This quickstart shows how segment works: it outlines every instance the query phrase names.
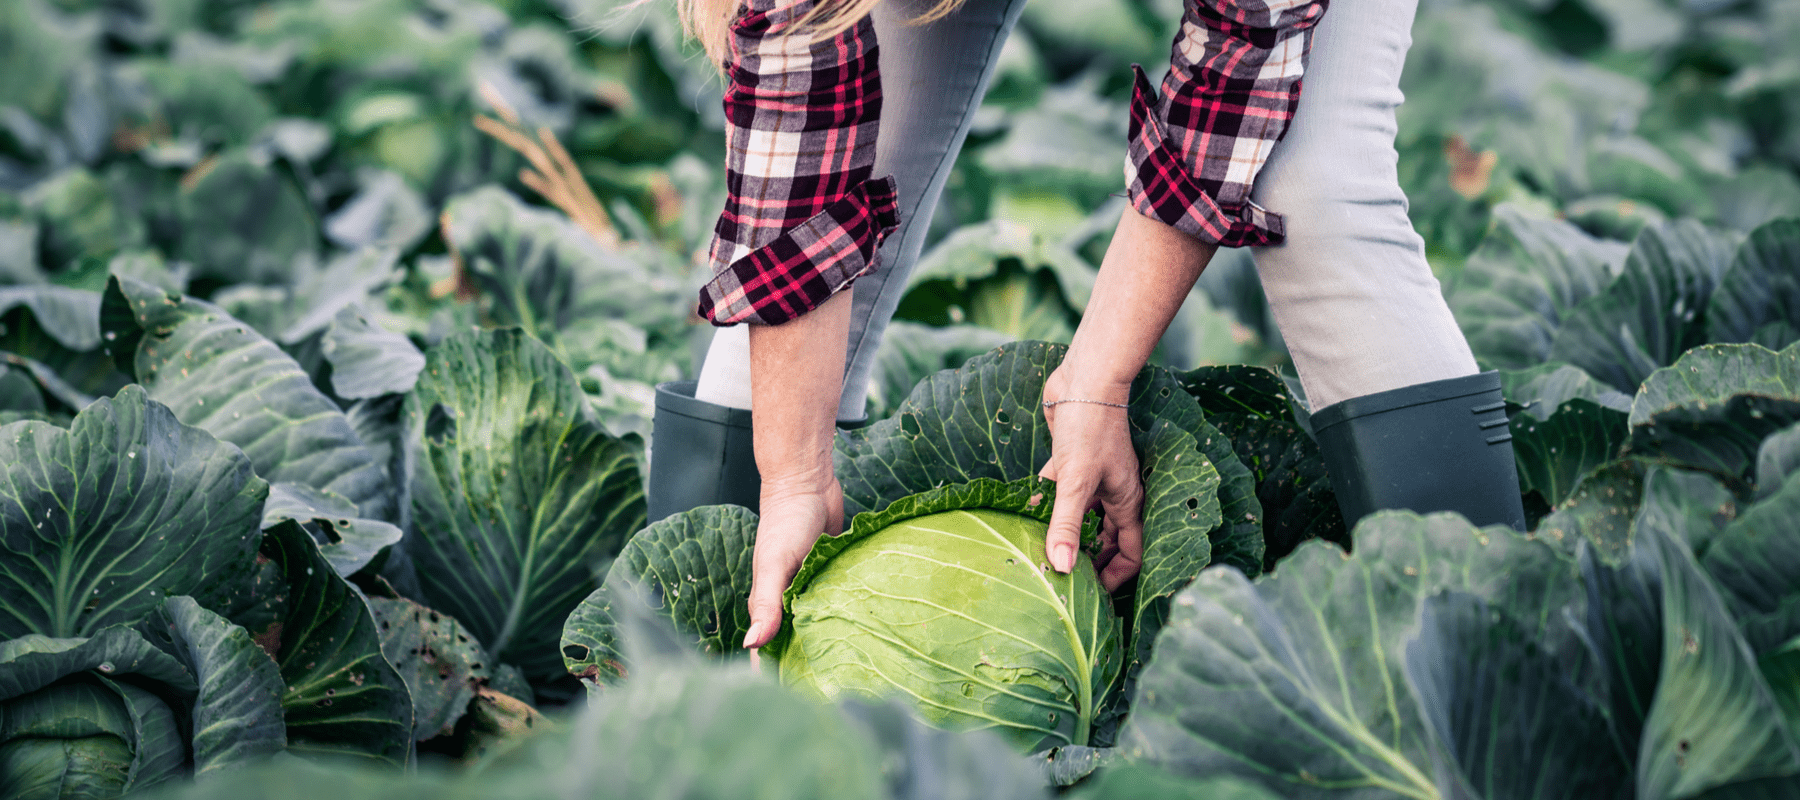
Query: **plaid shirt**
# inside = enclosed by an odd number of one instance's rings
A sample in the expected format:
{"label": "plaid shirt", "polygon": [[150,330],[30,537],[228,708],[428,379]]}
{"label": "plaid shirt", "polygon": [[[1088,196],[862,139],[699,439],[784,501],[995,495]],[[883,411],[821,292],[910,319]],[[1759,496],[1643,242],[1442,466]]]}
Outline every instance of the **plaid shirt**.
{"label": "plaid shirt", "polygon": [[[781,323],[802,315],[877,267],[880,242],[899,223],[893,178],[871,178],[881,99],[875,31],[867,18],[832,39],[814,42],[781,34],[821,0],[747,0],[748,11],[733,24],[725,101],[728,199],[710,251],[714,277],[701,291],[699,312],[716,325]],[[1205,241],[1227,246],[1276,244],[1283,240],[1282,218],[1249,201],[1251,184],[1295,113],[1310,35],[1330,0],[1187,0],[1161,97],[1136,65],[1126,170],[1127,194],[1137,211]]]}
{"label": "plaid shirt", "polygon": [[1126,171],[1127,194],[1136,211],[1199,239],[1225,246],[1268,245],[1283,241],[1283,219],[1249,200],[1253,181],[1291,121],[1299,100],[1304,62],[1313,28],[1322,17],[1329,0],[1187,0],[1160,99],[1140,67],[1136,67]]}
{"label": "plaid shirt", "polygon": [[833,38],[810,43],[807,36],[785,36],[785,30],[815,7],[817,0],[748,0],[748,10],[732,24],[725,99],[728,198],[710,252],[714,278],[701,290],[699,313],[716,324],[780,324],[806,313],[877,266],[880,241],[898,225],[897,196],[892,178],[871,179],[881,99],[876,38],[871,21],[866,18]]}

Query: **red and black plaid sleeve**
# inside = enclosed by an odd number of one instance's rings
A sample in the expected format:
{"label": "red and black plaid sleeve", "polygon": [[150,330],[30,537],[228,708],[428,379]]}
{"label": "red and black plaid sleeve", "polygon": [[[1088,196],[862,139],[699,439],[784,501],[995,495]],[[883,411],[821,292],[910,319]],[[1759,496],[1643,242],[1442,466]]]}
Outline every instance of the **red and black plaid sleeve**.
{"label": "red and black plaid sleeve", "polygon": [[1171,64],[1159,97],[1142,70],[1136,67],[1129,133],[1128,196],[1137,211],[1199,239],[1225,246],[1280,244],[1284,235],[1282,218],[1249,200],[1253,182],[1276,142],[1283,136],[1297,106],[1311,31],[1326,11],[1327,0],[1187,0],[1180,30],[1172,47]]}
{"label": "red and black plaid sleeve", "polygon": [[750,0],[748,10],[733,23],[725,98],[728,199],[716,227],[710,254],[714,277],[700,292],[699,313],[716,324],[778,324],[801,316],[876,267],[879,243],[898,223],[897,199],[892,178],[871,178],[881,101],[877,46],[873,26],[867,18],[834,37],[818,41],[786,32],[815,6],[817,0]]}

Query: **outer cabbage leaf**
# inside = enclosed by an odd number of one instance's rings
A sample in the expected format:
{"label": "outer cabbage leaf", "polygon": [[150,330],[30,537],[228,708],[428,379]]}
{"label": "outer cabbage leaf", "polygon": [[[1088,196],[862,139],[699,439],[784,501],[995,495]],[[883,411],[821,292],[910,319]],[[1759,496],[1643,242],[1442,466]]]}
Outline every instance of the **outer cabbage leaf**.
{"label": "outer cabbage leaf", "polygon": [[319,239],[317,224],[308,201],[285,175],[271,167],[255,163],[243,149],[227,153],[180,195],[178,206],[182,230],[179,257],[196,265],[199,274],[231,283],[278,283],[296,257],[311,257]]}
{"label": "outer cabbage leaf", "polygon": [[84,788],[102,797],[151,786],[184,773],[189,755],[178,721],[175,708],[185,717],[197,691],[193,677],[180,663],[125,626],[113,626],[87,639],[52,638],[32,633],[0,644],[0,785],[10,798],[55,800],[65,796],[80,796]]}
{"label": "outer cabbage leaf", "polygon": [[1006,483],[988,480],[946,486],[896,501],[883,511],[858,515],[844,535],[819,539],[783,597],[790,621],[766,649],[780,660],[783,683],[823,697],[909,695],[918,713],[931,724],[948,729],[993,729],[1024,751],[1046,741],[1085,744],[1095,716],[1123,665],[1121,631],[1110,600],[1084,552],[1070,575],[1053,572],[1044,557],[1044,539],[1054,500],[1054,485],[1040,478]]}
{"label": "outer cabbage leaf", "polygon": [[611,681],[625,677],[629,666],[621,652],[612,601],[621,592],[644,595],[658,615],[672,622],[676,634],[698,651],[723,660],[744,654],[740,644],[750,625],[747,602],[752,578],[752,558],[757,515],[739,506],[702,506],[658,521],[633,536],[613,563],[601,588],[586,598],[566,619],[561,644],[565,667],[579,677]]}
{"label": "outer cabbage leaf", "polygon": [[1717,342],[1750,342],[1769,326],[1785,323],[1790,329],[1800,329],[1800,271],[1794,267],[1800,263],[1800,219],[1784,219],[1767,223],[1754,230],[1737,252],[1708,305],[1706,317],[1707,340]]}
{"label": "outer cabbage leaf", "polygon": [[0,315],[22,305],[29,309],[41,327],[61,345],[71,350],[82,351],[95,349],[101,341],[101,334],[97,321],[101,296],[94,292],[46,284],[26,286],[0,286]]}
{"label": "outer cabbage leaf", "polygon": [[1755,344],[1718,344],[1699,347],[1683,355],[1673,366],[1653,373],[1634,400],[1631,416],[1632,450],[1717,473],[1740,488],[1750,480],[1761,442],[1769,435],[1800,420],[1800,342],[1775,353]]}
{"label": "outer cabbage leaf", "polygon": [[[1759,657],[1800,633],[1800,538],[1794,535],[1796,519],[1800,519],[1800,480],[1794,480],[1791,470],[1775,492],[1744,508],[1713,541],[1700,560],[1729,603],[1746,639]],[[1763,450],[1766,455],[1779,447],[1792,434],[1784,433],[1766,441]]]}
{"label": "outer cabbage leaf", "polygon": [[642,485],[630,447],[606,434],[589,416],[575,377],[541,344],[515,328],[461,334],[448,338],[428,353],[428,366],[403,406],[410,460],[417,467],[411,486],[414,527],[403,546],[417,566],[425,601],[461,620],[498,659],[519,665],[532,680],[552,678],[564,672],[557,645],[565,618],[596,586],[595,565],[618,552],[627,536],[642,526],[645,514]]}
{"label": "outer cabbage leaf", "polygon": [[[1541,750],[1557,741],[1550,733],[1566,719],[1556,714],[1451,719],[1452,724],[1524,726],[1519,732],[1492,728],[1477,734],[1498,741],[1532,743],[1528,749],[1493,753],[1498,762],[1485,765],[1460,761],[1461,743],[1438,739],[1425,715],[1444,711],[1409,682],[1406,655],[1424,600],[1447,590],[1478,598],[1553,655],[1573,644],[1561,626],[1562,608],[1579,602],[1572,559],[1499,527],[1477,530],[1456,516],[1383,512],[1359,525],[1353,554],[1321,541],[1304,544],[1274,572],[1253,584],[1233,569],[1210,568],[1176,598],[1172,617],[1157,642],[1156,656],[1141,674],[1133,711],[1120,741],[1127,756],[1187,777],[1234,774],[1260,783],[1283,796],[1302,798],[1444,797],[1451,783],[1514,770],[1541,776],[1544,787],[1558,787],[1569,764]],[[1461,688],[1440,683],[1435,691],[1451,693],[1449,714],[1477,700],[1500,708],[1533,698],[1534,685],[1477,683]],[[1481,699],[1479,692],[1511,687],[1518,695]],[[1450,641],[1480,642],[1460,633]]]}
{"label": "outer cabbage leaf", "polygon": [[1548,362],[1520,370],[1502,370],[1500,374],[1504,398],[1524,406],[1523,412],[1545,421],[1569,400],[1585,399],[1601,407],[1629,414],[1632,397],[1599,381],[1578,367],[1558,362]]}
{"label": "outer cabbage leaf", "polygon": [[279,629],[279,647],[275,654],[286,689],[282,697],[290,752],[327,758],[363,758],[393,766],[405,765],[412,740],[412,705],[403,678],[383,656],[379,632],[362,594],[335,573],[311,538],[291,520],[271,528],[264,540],[263,554],[279,566],[287,584],[287,614]]}
{"label": "outer cabbage leaf", "polygon": [[908,280],[908,288],[896,311],[896,318],[939,326],[963,322],[1000,332],[1011,338],[1068,342],[1092,291],[1094,270],[1066,245],[1046,241],[1025,225],[999,219],[958,229],[922,257]]}
{"label": "outer cabbage leaf", "polygon": [[1512,369],[1528,368],[1547,359],[1558,330],[1578,305],[1601,292],[1619,271],[1629,249],[1622,243],[1593,238],[1568,221],[1530,218],[1517,206],[1504,203],[1493,210],[1493,227],[1469,259],[1449,294],[1449,303],[1476,356],[1489,365]]}
{"label": "outer cabbage leaf", "polygon": [[1446,591],[1425,599],[1421,607],[1418,636],[1405,645],[1405,672],[1424,721],[1432,735],[1440,792],[1447,797],[1520,798],[1590,798],[1611,795],[1628,771],[1627,761],[1596,746],[1610,736],[1609,722],[1598,699],[1523,626],[1476,595]]}
{"label": "outer cabbage leaf", "polygon": [[1617,563],[1624,558],[1632,540],[1632,530],[1644,493],[1646,476],[1656,466],[1639,459],[1627,458],[1601,465],[1580,479],[1567,499],[1552,513],[1541,519],[1533,533],[1534,537],[1573,555],[1582,541],[1597,549],[1600,556],[1609,563]]}
{"label": "outer cabbage leaf", "polygon": [[1655,369],[1673,363],[1678,355],[1706,341],[1703,316],[1715,286],[1729,264],[1735,245],[1728,235],[1710,231],[1691,219],[1669,225],[1647,227],[1634,243],[1622,273],[1603,292],[1579,304],[1556,334],[1548,358],[1573,364],[1622,391],[1633,392]]}
{"label": "outer cabbage leaf", "polygon": [[298,364],[271,341],[209,303],[169,293],[134,279],[115,276],[108,287],[101,323],[118,359],[157,400],[169,406],[183,420],[243,449],[260,476],[272,482],[291,482],[332,491],[354,501],[364,518],[389,519],[394,511],[385,468],[361,441],[338,405],[317,390]]}
{"label": "outer cabbage leaf", "polygon": [[140,621],[173,595],[190,595],[216,605],[254,570],[260,507],[268,490],[241,452],[202,430],[182,425],[168,409],[148,398],[141,387],[128,386],[114,398],[103,398],[82,411],[67,430],[42,422],[18,422],[0,429],[0,600],[0,636],[13,637],[34,633],[63,637],[89,636],[105,626]]}
{"label": "outer cabbage leaf", "polygon": [[1629,436],[1626,413],[1602,407],[1583,399],[1573,399],[1564,403],[1545,420],[1521,414],[1510,421],[1521,492],[1527,495],[1536,493],[1545,508],[1559,506],[1570,496],[1579,480],[1595,468],[1618,457]]}
{"label": "outer cabbage leaf", "polygon": [[146,620],[147,638],[169,652],[187,668],[199,687],[191,712],[193,774],[197,777],[237,767],[286,750],[286,732],[281,700],[285,687],[278,667],[244,629],[199,606],[191,597],[169,597],[160,613]]}
{"label": "outer cabbage leaf", "polygon": [[1676,535],[1655,524],[1638,526],[1639,542],[1654,554],[1663,572],[1661,677],[1657,693],[1647,712],[1637,763],[1636,796],[1648,800],[1689,797],[1703,790],[1758,778],[1800,779],[1800,748],[1777,700],[1758,667],[1757,658],[1739,632],[1718,591]]}
{"label": "outer cabbage leaf", "polygon": [[422,741],[440,735],[449,735],[466,712],[479,689],[493,681],[496,664],[457,620],[407,599],[368,598],[368,604],[381,633],[382,653],[404,679],[412,701],[413,720],[412,739]]}
{"label": "outer cabbage leaf", "polygon": [[894,319],[885,331],[877,355],[870,388],[870,418],[877,419],[890,416],[920,381],[941,370],[958,368],[971,359],[1013,340],[1005,334],[973,325],[958,325],[935,327]]}

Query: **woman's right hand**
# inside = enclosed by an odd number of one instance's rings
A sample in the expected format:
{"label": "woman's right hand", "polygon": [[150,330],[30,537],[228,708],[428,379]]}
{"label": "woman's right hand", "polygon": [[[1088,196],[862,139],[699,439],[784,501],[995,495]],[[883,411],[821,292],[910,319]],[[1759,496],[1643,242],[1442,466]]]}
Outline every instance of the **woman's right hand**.
{"label": "woman's right hand", "polygon": [[843,497],[841,488],[827,463],[822,475],[772,476],[762,482],[759,519],[754,546],[752,589],[748,600],[751,623],[743,642],[745,648],[757,648],[767,643],[780,628],[783,617],[783,595],[803,561],[820,535],[838,535],[843,530]]}

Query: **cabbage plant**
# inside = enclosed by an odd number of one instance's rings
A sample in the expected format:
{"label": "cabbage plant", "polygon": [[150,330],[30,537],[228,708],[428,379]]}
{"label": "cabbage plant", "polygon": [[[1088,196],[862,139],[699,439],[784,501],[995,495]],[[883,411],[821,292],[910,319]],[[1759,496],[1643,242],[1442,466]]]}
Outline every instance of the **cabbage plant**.
{"label": "cabbage plant", "polygon": [[1120,622],[1088,556],[1080,552],[1072,573],[1060,575],[1048,565],[1045,548],[1053,484],[1034,478],[1008,483],[985,479],[941,488],[898,500],[883,511],[859,514],[846,534],[819,540],[784,598],[792,623],[768,649],[779,659],[782,682],[828,700],[850,695],[909,697],[926,722],[948,729],[993,729],[1022,749],[1086,742],[1097,710],[1103,706],[1123,661]]}

